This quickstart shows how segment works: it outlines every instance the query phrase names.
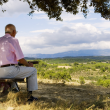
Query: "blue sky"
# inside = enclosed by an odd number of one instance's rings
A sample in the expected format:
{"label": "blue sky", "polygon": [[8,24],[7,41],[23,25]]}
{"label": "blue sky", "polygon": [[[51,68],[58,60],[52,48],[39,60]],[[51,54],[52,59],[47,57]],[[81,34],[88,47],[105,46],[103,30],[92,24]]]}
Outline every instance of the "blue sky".
{"label": "blue sky", "polygon": [[94,11],[92,7],[91,6],[90,11],[86,19],[84,17],[82,13],[80,13],[74,16],[74,15],[67,13],[64,11],[61,16],[63,20],[64,21],[57,21],[54,19],[49,20],[49,19],[45,13],[40,11],[41,12],[37,12],[37,10],[33,16],[29,16],[27,15],[29,11],[30,11],[29,6],[26,2],[24,2],[17,0],[9,0],[9,2],[3,5],[2,8],[8,10],[4,13],[0,12],[0,36],[4,36],[4,31],[5,25],[11,23],[15,25],[18,32],[16,38],[18,39],[24,54],[36,54],[40,53],[45,54],[52,54],[61,52],[72,51],[84,50],[95,49],[102,49],[100,50],[106,49],[110,49],[110,21],[105,19],[100,16],[100,14],[94,13]]}

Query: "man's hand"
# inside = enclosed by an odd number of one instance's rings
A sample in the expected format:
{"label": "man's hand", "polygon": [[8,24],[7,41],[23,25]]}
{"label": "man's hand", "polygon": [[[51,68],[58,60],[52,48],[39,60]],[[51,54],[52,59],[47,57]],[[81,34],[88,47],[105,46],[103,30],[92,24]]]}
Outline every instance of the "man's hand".
{"label": "man's hand", "polygon": [[33,67],[33,63],[29,62],[27,63],[29,63],[29,67]]}
{"label": "man's hand", "polygon": [[23,58],[19,60],[20,63],[28,67],[33,67],[33,64],[31,63],[29,63]]}

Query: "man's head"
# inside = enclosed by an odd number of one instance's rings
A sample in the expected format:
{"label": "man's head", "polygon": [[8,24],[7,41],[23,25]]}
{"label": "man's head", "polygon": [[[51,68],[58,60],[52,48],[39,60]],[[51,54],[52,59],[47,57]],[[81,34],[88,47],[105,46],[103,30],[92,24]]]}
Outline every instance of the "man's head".
{"label": "man's head", "polygon": [[16,33],[17,33],[16,28],[13,24],[9,24],[5,26],[5,33],[9,33],[11,36],[15,37]]}

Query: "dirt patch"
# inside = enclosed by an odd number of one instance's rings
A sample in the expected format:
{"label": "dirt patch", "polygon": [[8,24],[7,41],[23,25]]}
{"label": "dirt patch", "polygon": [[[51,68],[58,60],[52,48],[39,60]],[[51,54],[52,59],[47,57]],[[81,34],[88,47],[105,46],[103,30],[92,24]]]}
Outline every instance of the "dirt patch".
{"label": "dirt patch", "polygon": [[70,66],[58,66],[58,68],[66,68],[67,69],[72,67]]}

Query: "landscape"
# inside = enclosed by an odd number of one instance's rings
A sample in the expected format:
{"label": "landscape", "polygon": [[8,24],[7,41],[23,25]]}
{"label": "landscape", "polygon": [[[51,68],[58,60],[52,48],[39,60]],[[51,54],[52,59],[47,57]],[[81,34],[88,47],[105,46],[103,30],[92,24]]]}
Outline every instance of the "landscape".
{"label": "landscape", "polygon": [[[22,109],[31,110],[82,110],[109,110],[110,108],[110,57],[108,56],[87,56],[83,57],[72,57],[52,58],[38,59],[34,59],[34,61],[39,61],[39,64],[34,64],[34,66],[37,70],[38,82],[38,90],[34,91],[33,93],[36,98],[37,96],[39,100],[30,104],[26,103],[27,98],[26,97],[26,83],[19,83],[19,86],[21,90],[20,92],[16,93],[9,91],[8,95],[1,97],[0,98],[0,106],[0,110],[24,110]],[[28,61],[32,60],[32,58],[27,58]]]}
{"label": "landscape", "polygon": [[[20,66],[28,65],[33,66],[30,64],[24,63],[24,56],[27,61],[35,61],[40,63],[33,65],[37,70],[38,90],[33,91],[33,96],[38,98],[38,100],[31,103],[28,100],[29,95],[27,92],[27,87],[26,78],[18,80],[24,80],[23,83],[19,82],[18,83],[20,90],[18,93],[10,89],[11,85],[6,83],[13,80],[11,79],[1,79],[2,82],[4,80],[8,82],[0,83],[0,110],[110,110],[110,0],[0,0],[0,7],[1,5],[0,14],[0,42],[2,42],[0,46],[0,64],[2,68],[15,64],[16,60],[23,65]],[[6,35],[6,40],[1,39]],[[15,78],[13,75],[7,74],[11,76],[9,77]],[[6,85],[8,85],[9,89],[5,89]],[[14,37],[13,40],[11,43],[11,37]],[[15,28],[11,28],[12,25]],[[0,74],[4,74],[1,71]],[[7,29],[7,25],[9,26]],[[9,71],[13,71],[13,69]]]}

